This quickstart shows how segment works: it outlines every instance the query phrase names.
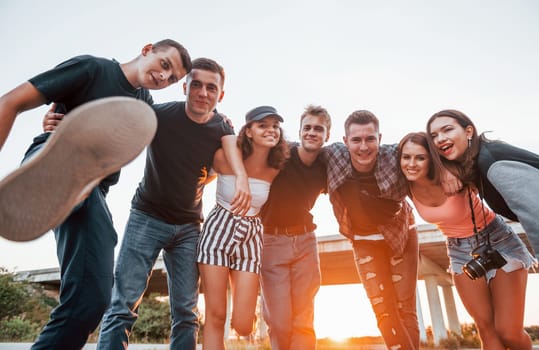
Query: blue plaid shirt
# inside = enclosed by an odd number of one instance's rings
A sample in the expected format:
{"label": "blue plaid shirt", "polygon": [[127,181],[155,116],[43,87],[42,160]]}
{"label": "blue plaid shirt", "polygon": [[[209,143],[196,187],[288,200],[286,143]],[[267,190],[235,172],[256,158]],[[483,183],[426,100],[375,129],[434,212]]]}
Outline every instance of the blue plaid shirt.
{"label": "blue plaid shirt", "polygon": [[[408,186],[405,178],[400,170],[400,163],[398,157],[398,145],[381,145],[377,157],[374,175],[380,191],[380,197],[400,202],[401,208],[390,223],[378,226],[379,233],[383,235],[386,242],[397,256],[402,254],[407,242],[409,229],[413,229],[414,221],[412,209],[406,200]],[[349,213],[342,200],[341,196],[336,190],[354,175],[349,152],[344,143],[335,143],[323,148],[322,155],[327,164],[328,182],[328,189],[335,216],[339,224],[339,231],[352,240],[355,233],[352,229],[350,217],[354,213]]]}

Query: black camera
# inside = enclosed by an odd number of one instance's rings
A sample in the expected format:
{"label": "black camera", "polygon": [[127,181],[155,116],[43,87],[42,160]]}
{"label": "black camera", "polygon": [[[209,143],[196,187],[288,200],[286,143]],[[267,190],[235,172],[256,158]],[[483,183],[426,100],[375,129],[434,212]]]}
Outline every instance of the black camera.
{"label": "black camera", "polygon": [[489,244],[481,245],[477,247],[472,251],[471,255],[473,256],[472,260],[468,261],[463,267],[463,271],[469,278],[473,280],[477,279],[481,277],[491,270],[500,268],[506,264],[507,262],[499,252],[491,247]]}

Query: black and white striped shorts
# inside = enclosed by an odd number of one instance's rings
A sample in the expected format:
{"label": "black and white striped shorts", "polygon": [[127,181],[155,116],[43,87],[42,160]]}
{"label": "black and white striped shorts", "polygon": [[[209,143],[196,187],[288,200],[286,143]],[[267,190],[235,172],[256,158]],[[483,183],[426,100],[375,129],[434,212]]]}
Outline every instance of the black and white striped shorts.
{"label": "black and white striped shorts", "polygon": [[260,268],[262,249],[262,225],[259,216],[236,216],[231,212],[217,204],[208,215],[202,230],[198,245],[197,258],[197,262],[211,265],[215,265],[227,267],[233,270],[251,272],[259,274]]}

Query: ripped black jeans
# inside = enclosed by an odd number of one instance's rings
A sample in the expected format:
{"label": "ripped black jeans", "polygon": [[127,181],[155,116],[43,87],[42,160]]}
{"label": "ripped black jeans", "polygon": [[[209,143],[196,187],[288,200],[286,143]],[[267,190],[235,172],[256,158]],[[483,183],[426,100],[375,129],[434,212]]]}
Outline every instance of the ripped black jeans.
{"label": "ripped black jeans", "polygon": [[371,241],[367,240],[353,241],[353,245],[356,267],[376,317],[379,329],[388,349],[411,350],[419,350],[419,330],[416,305],[416,291],[418,264],[418,248],[417,233],[415,229],[409,231],[408,243],[402,256],[396,257],[384,240],[377,240]]}

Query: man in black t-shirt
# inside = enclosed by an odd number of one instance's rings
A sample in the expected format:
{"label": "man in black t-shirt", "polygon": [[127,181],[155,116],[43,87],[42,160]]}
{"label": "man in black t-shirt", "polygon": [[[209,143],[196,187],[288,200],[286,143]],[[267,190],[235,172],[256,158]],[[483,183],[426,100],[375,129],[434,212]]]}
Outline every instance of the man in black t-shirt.
{"label": "man in black t-shirt", "polygon": [[[128,99],[117,98],[110,100],[91,101],[116,96],[140,99],[151,104],[153,100],[147,89],[161,89],[181,80],[192,67],[188,51],[175,41],[169,39],[146,45],[135,59],[123,64],[110,60],[86,55],[72,58],[20,85],[0,98],[0,147],[3,145],[18,114],[46,103],[54,102],[67,114],[63,123],[54,134],[46,133],[35,138],[25,157],[26,163],[0,182],[0,219],[2,225],[0,234],[14,240],[31,240],[56,225],[54,229],[61,272],[60,303],[52,312],[49,321],[31,349],[81,349],[87,341],[87,337],[97,326],[110,300],[113,278],[114,247],[118,238],[105,199],[109,186],[117,182],[119,174],[104,177],[119,170],[122,165],[134,158],[151,139],[155,128],[155,121],[147,125],[151,131],[133,131],[128,124],[137,124],[145,105]],[[127,143],[140,148],[127,158],[124,153],[129,151],[125,146],[116,150],[117,144]],[[57,222],[57,211],[65,211],[65,220]],[[143,117],[155,118],[148,107],[150,114],[143,112]],[[84,175],[100,168],[95,176]],[[72,110],[82,105],[81,109]]]}
{"label": "man in black t-shirt", "polygon": [[111,303],[103,318],[97,348],[101,350],[123,349],[128,343],[141,301],[148,285],[149,278],[157,258],[162,253],[166,268],[172,319],[170,350],[196,350],[198,326],[197,308],[199,277],[196,259],[197,245],[203,220],[202,209],[202,196],[204,185],[208,182],[214,154],[221,145],[239,180],[236,184],[236,200],[233,207],[244,210],[249,208],[250,197],[248,191],[247,177],[232,129],[214,109],[223,97],[224,71],[215,61],[205,58],[193,59],[193,67],[184,84],[184,92],[187,97],[186,102],[171,102],[154,106],[158,122],[157,132],[147,151],[144,176],[137,189],[132,201],[132,208],[125,230],[115,269],[113,289]]}
{"label": "man in black t-shirt", "polygon": [[316,335],[314,329],[314,298],[319,289],[321,281],[318,251],[313,217],[310,211],[319,195],[327,192],[327,179],[325,163],[318,156],[324,144],[328,139],[331,125],[330,116],[324,108],[317,106],[308,106],[301,117],[301,128],[299,133],[301,144],[291,144],[291,155],[285,166],[273,181],[268,198],[261,212],[262,221],[264,226],[264,244],[261,268],[261,280],[264,318],[268,325],[271,345],[272,349],[281,350],[303,349],[312,350],[316,349]]}

